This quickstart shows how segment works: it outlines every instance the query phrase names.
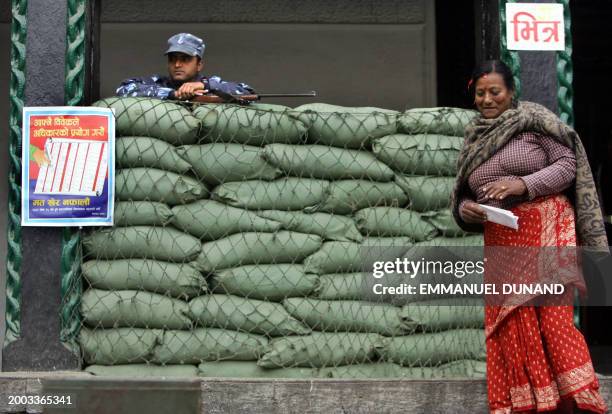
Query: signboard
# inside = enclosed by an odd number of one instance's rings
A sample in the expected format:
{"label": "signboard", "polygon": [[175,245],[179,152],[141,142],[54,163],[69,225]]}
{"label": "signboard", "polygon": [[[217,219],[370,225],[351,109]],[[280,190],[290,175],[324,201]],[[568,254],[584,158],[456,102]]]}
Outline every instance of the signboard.
{"label": "signboard", "polygon": [[114,198],[114,116],[109,108],[78,107],[23,107],[22,173],[22,226],[111,226],[113,222]]}
{"label": "signboard", "polygon": [[507,50],[565,50],[565,33],[564,28],[563,5],[554,3],[506,3],[506,28]]}

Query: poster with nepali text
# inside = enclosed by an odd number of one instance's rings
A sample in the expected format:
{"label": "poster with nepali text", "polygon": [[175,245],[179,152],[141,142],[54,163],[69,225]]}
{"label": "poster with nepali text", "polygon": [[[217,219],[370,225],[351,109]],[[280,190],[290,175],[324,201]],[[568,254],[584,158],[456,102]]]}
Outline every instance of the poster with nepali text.
{"label": "poster with nepali text", "polygon": [[23,112],[22,169],[22,226],[111,226],[113,222],[114,196],[114,116],[109,108],[77,107],[24,107]]}

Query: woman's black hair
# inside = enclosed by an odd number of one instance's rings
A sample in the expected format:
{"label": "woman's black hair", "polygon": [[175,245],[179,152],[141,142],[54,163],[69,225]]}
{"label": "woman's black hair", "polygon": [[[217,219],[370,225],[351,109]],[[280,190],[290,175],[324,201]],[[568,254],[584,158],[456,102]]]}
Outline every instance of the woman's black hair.
{"label": "woman's black hair", "polygon": [[477,81],[486,74],[497,73],[501,75],[507,89],[513,92],[515,87],[513,75],[511,69],[503,62],[499,60],[489,60],[481,63],[475,67],[468,85],[468,92],[473,98],[475,91],[475,86]]}

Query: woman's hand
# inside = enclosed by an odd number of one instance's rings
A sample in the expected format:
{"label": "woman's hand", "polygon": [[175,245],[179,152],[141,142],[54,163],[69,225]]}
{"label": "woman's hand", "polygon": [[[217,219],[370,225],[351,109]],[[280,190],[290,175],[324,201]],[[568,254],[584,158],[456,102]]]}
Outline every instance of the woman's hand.
{"label": "woman's hand", "polygon": [[486,213],[477,203],[471,202],[465,202],[461,207],[459,212],[464,221],[468,223],[474,223],[481,224],[485,222],[487,218]]}
{"label": "woman's hand", "polygon": [[522,179],[516,179],[512,180],[501,180],[488,184],[482,188],[486,198],[491,199],[497,199],[501,200],[511,195],[521,196],[527,191],[527,187]]}

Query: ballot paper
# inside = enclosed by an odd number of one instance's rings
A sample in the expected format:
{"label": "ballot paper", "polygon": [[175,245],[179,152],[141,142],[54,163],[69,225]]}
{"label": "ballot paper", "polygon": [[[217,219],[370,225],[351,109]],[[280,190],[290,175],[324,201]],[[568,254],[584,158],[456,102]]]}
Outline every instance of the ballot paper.
{"label": "ballot paper", "polygon": [[495,223],[509,227],[513,229],[518,230],[518,217],[508,210],[502,209],[481,204],[477,204],[484,209],[487,215],[487,220]]}
{"label": "ballot paper", "polygon": [[102,192],[107,171],[107,142],[97,141],[51,138],[45,144],[45,153],[49,160],[49,164],[41,167],[33,194],[43,194],[93,196],[99,196]]}

